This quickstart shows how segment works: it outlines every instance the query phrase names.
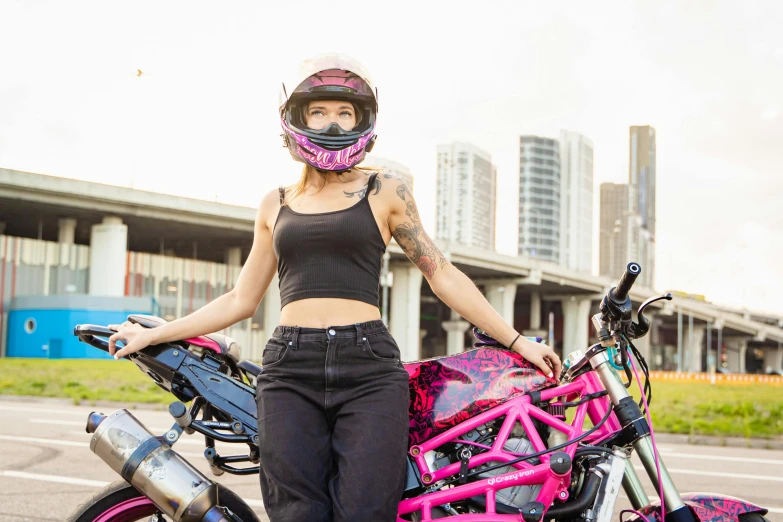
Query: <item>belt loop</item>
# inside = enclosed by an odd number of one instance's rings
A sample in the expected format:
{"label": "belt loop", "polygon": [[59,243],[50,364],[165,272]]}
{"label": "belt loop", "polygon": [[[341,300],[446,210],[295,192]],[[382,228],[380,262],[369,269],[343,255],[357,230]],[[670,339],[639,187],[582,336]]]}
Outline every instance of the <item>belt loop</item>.
{"label": "belt loop", "polygon": [[296,327],[293,329],[292,344],[292,349],[297,351],[298,347],[298,341],[299,329],[300,328]]}
{"label": "belt loop", "polygon": [[362,346],[363,338],[362,329],[360,323],[355,324],[356,328],[357,342],[357,346]]}

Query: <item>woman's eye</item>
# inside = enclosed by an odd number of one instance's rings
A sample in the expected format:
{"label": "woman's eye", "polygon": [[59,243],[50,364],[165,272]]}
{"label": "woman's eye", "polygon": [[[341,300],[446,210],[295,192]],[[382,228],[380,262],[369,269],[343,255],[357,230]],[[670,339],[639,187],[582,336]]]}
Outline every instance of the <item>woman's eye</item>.
{"label": "woman's eye", "polygon": [[321,111],[315,110],[317,111],[313,111],[309,114],[312,116],[323,116],[323,112]]}
{"label": "woman's eye", "polygon": [[346,117],[351,117],[353,116],[351,112],[345,111],[341,113],[341,116]]}

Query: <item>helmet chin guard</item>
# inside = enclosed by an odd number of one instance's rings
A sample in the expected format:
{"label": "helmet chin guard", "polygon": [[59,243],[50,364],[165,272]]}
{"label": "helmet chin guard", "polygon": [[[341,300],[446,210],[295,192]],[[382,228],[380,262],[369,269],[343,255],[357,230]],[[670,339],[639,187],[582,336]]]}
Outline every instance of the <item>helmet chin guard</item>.
{"label": "helmet chin guard", "polygon": [[[375,125],[378,108],[377,94],[367,73],[358,61],[340,54],[324,54],[303,62],[299,67],[293,81],[282,84],[280,111],[285,144],[294,159],[310,165],[320,171],[344,172],[359,164],[372,149],[376,140]],[[350,102],[355,108],[358,122],[355,128],[346,131],[335,122],[321,130],[309,129],[304,122],[304,112],[310,102],[316,100],[342,100]]]}

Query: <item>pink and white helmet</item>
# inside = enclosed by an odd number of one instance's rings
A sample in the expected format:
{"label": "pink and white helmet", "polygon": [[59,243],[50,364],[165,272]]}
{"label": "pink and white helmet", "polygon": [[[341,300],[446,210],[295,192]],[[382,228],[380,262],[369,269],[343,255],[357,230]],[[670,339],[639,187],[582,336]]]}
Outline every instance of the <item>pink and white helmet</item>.
{"label": "pink and white helmet", "polygon": [[[285,143],[294,159],[308,164],[319,170],[340,172],[348,170],[362,161],[373,146],[376,138],[375,131],[376,116],[378,111],[377,94],[367,72],[359,62],[347,56],[332,53],[319,55],[301,63],[291,81],[283,83],[280,100],[280,111]],[[321,130],[310,129],[305,124],[304,116],[309,102],[318,99],[343,100],[351,102],[356,110],[358,126],[346,132],[335,123]]]}

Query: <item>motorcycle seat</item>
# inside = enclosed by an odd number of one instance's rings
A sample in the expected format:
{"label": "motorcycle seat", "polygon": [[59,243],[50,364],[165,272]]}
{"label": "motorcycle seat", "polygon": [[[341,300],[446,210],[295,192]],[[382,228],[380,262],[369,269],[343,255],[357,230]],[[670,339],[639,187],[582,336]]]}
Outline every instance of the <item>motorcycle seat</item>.
{"label": "motorcycle seat", "polygon": [[[183,342],[204,348],[231,359],[237,364],[240,360],[240,348],[237,342],[230,337],[216,333],[209,334],[183,340]],[[132,314],[128,316],[128,320],[133,323],[138,324],[146,328],[154,328],[168,323],[166,320],[160,317],[142,314]]]}

